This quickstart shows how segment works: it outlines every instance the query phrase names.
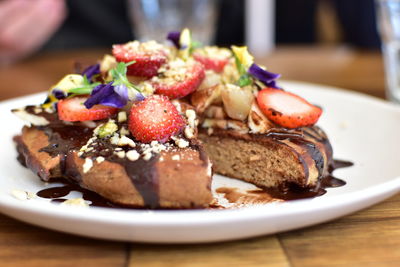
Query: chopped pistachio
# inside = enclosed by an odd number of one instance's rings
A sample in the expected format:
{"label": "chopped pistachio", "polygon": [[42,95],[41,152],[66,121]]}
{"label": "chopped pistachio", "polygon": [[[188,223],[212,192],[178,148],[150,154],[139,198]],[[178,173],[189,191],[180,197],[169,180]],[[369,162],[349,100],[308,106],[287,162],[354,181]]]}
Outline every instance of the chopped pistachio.
{"label": "chopped pistachio", "polygon": [[97,135],[101,138],[104,138],[113,135],[118,129],[118,127],[114,120],[109,120],[108,122],[104,124],[99,126],[96,130]]}

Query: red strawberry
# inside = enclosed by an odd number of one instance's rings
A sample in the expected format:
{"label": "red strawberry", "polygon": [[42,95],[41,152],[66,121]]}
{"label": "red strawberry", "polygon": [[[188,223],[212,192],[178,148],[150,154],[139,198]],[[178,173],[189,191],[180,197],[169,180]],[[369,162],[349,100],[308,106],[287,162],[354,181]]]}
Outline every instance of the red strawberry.
{"label": "red strawberry", "polygon": [[229,59],[227,58],[215,58],[198,53],[194,53],[193,55],[194,59],[202,64],[206,70],[212,70],[218,73],[222,72],[226,64],[228,63]]}
{"label": "red strawberry", "polygon": [[72,97],[74,98],[69,98],[61,100],[57,103],[58,115],[60,120],[69,121],[79,121],[98,120],[107,118],[116,113],[118,110],[117,108],[106,106],[100,105],[96,105],[89,109],[86,108],[83,104],[87,99],[87,97]]}
{"label": "red strawberry", "polygon": [[142,101],[136,103],[131,107],[128,126],[131,133],[137,140],[146,143],[153,141],[158,141],[163,142],[168,141],[170,137],[180,132],[185,125],[185,120],[179,113],[176,108],[166,96],[158,95],[152,95]]}
{"label": "red strawberry", "polygon": [[158,78],[152,81],[152,84],[157,94],[161,94],[167,96],[171,99],[181,98],[195,91],[204,79],[205,75],[204,69],[201,63],[193,62],[182,65],[183,64],[175,64],[179,66],[169,64],[166,71],[162,74],[164,78]]}
{"label": "red strawberry", "polygon": [[265,88],[258,93],[257,100],[259,106],[261,110],[267,117],[271,121],[281,126],[288,128],[296,128],[306,126],[311,126],[317,122],[322,112],[320,108],[311,104],[301,97],[289,92],[273,88]]}
{"label": "red strawberry", "polygon": [[112,52],[118,62],[128,62],[135,61],[135,63],[129,66],[127,70],[127,75],[137,76],[150,78],[156,75],[159,68],[163,64],[167,61],[167,57],[165,53],[162,49],[157,49],[157,46],[153,49],[145,48],[148,43],[144,43],[140,44],[137,42],[133,42],[125,44],[119,45],[114,45]]}

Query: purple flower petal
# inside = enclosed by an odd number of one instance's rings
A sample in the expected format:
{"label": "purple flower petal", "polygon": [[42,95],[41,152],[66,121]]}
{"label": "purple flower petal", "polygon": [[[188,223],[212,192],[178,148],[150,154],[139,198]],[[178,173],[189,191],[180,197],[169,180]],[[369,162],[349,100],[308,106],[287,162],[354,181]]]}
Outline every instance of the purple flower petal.
{"label": "purple flower petal", "polygon": [[53,96],[57,99],[59,100],[62,99],[66,98],[66,93],[64,91],[57,89],[53,89],[52,92]]}
{"label": "purple flower petal", "polygon": [[128,99],[127,94],[126,92],[126,95],[121,95],[115,91],[115,87],[113,85],[112,87],[112,82],[111,82],[107,84],[101,84],[95,87],[92,92],[90,97],[84,102],[84,104],[88,109],[92,108],[95,104],[100,104],[113,107],[120,108],[124,107],[127,103]]}
{"label": "purple flower petal", "polygon": [[140,92],[136,91],[135,92],[135,98],[131,100],[134,101],[132,100],[137,101],[141,101],[145,99],[144,94],[143,96]]}
{"label": "purple flower petal", "polygon": [[116,94],[117,94],[123,98],[127,99],[129,98],[128,95],[128,90],[126,86],[122,84],[116,86],[114,86],[114,90]]}
{"label": "purple flower petal", "polygon": [[180,43],[179,45],[180,36],[181,32],[175,31],[173,32],[169,32],[167,36],[167,39],[171,41],[175,46],[176,48],[180,49]]}
{"label": "purple flower petal", "polygon": [[145,99],[145,98],[139,91],[131,89],[130,91],[124,84],[119,84],[121,85],[114,86],[114,90],[117,94],[126,99],[128,99],[131,101],[140,101]]}
{"label": "purple flower petal", "polygon": [[95,64],[88,67],[82,72],[82,76],[86,75],[87,79],[91,82],[94,75],[96,75],[100,73],[100,66],[99,64]]}
{"label": "purple flower petal", "polygon": [[270,72],[263,69],[256,64],[253,63],[248,70],[248,73],[269,87],[277,88],[275,79],[279,78],[281,75]]}

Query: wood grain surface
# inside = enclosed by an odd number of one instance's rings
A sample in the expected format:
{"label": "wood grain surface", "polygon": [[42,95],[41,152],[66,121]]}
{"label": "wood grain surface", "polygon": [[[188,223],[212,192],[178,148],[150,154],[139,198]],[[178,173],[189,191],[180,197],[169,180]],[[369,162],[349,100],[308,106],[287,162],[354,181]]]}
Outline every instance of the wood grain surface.
{"label": "wood grain surface", "polygon": [[[209,244],[187,245],[160,245],[114,242],[90,239],[51,231],[20,222],[0,214],[0,266],[400,266],[400,193],[395,196],[370,208],[330,222],[302,229],[279,234],[237,241]],[[300,47],[280,47],[271,55],[258,61],[268,66],[271,71],[282,73],[284,79],[298,80],[336,86],[384,98],[384,75],[381,55],[377,52],[354,51],[348,48]],[[42,54],[8,67],[0,69],[0,100],[46,90],[66,73],[70,72],[76,59],[92,62],[108,51],[97,50]]]}

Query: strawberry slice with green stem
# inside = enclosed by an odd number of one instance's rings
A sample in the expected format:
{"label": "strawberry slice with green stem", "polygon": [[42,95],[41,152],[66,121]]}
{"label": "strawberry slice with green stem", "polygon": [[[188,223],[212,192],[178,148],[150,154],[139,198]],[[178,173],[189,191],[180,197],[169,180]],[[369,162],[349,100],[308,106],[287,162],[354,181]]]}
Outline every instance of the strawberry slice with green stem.
{"label": "strawberry slice with green stem", "polygon": [[152,141],[156,141],[165,142],[169,140],[171,136],[178,134],[182,130],[186,123],[183,117],[179,113],[176,108],[166,96],[158,95],[152,95],[142,101],[136,103],[131,107],[128,126],[131,133],[137,140],[145,143],[149,143]]}
{"label": "strawberry slice with green stem", "polygon": [[160,66],[167,62],[167,57],[166,53],[159,44],[153,42],[139,43],[138,41],[128,42],[130,43],[114,45],[112,52],[118,62],[124,62],[126,63],[134,61],[136,62],[128,67],[127,74],[133,76],[138,76],[143,77],[150,78],[156,75],[158,70]]}
{"label": "strawberry slice with green stem", "polygon": [[185,62],[179,59],[166,65],[166,70],[160,73],[159,77],[154,77],[151,82],[155,89],[155,93],[165,95],[171,99],[175,99],[184,97],[195,91],[199,86],[205,77],[204,67],[201,64],[194,61],[188,62],[190,61]]}
{"label": "strawberry slice with green stem", "polygon": [[96,105],[89,109],[86,108],[83,103],[89,98],[85,97],[79,96],[81,97],[73,97],[61,100],[57,104],[58,115],[60,120],[73,122],[78,121],[99,120],[107,118],[111,116],[116,113],[117,113],[118,109],[113,107],[106,106],[100,105]]}
{"label": "strawberry slice with green stem", "polygon": [[318,120],[322,113],[322,109],[311,104],[299,96],[289,92],[273,88],[265,88],[258,93],[257,102],[261,110],[269,120],[285,128],[295,128],[314,125]]}

